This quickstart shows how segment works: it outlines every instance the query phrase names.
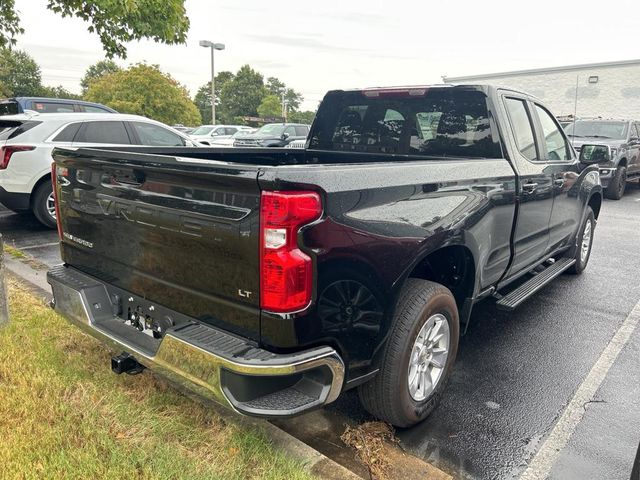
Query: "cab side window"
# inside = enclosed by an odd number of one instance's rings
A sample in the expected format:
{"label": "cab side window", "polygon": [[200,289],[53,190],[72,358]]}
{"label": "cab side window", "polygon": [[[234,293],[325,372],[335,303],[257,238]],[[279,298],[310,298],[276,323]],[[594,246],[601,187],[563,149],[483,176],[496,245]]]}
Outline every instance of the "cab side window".
{"label": "cab side window", "polygon": [[505,104],[509,117],[512,131],[516,141],[517,147],[521,154],[530,161],[539,160],[533,128],[524,100],[513,98],[505,98]]}
{"label": "cab side window", "polygon": [[571,151],[569,145],[561,131],[559,126],[556,121],[547,110],[536,104],[535,107],[541,125],[547,152],[547,160],[552,161],[566,161],[571,159]]}

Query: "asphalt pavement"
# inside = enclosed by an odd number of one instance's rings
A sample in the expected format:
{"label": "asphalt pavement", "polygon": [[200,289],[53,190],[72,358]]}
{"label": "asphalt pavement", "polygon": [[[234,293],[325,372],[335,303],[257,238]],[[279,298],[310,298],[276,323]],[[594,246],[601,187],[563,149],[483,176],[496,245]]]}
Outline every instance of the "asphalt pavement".
{"label": "asphalt pavement", "polygon": [[[468,333],[461,341],[454,374],[439,406],[427,420],[414,428],[397,431],[401,447],[459,478],[498,479],[518,478],[540,450],[605,349],[640,300],[640,187],[632,184],[621,201],[605,201],[599,219],[589,266],[581,276],[562,275],[513,313],[498,311],[489,299],[476,307]],[[549,476],[554,479],[628,479],[640,438],[640,328],[635,328],[591,399],[583,405],[584,411],[566,443],[557,449]],[[59,263],[57,233],[40,226],[32,216],[2,210],[0,214],[0,229],[5,241],[49,265]],[[359,406],[356,392],[348,392],[330,407],[289,422],[289,432],[303,436],[301,425],[323,421],[338,434],[343,425],[368,418]],[[335,441],[316,435],[314,448],[339,451]],[[287,430],[287,421],[278,424]]]}

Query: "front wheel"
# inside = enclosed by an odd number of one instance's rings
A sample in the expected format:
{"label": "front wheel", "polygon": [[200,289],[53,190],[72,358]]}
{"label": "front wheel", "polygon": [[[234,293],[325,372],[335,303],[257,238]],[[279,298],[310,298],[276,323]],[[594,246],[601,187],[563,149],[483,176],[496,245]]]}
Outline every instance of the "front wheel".
{"label": "front wheel", "polygon": [[43,181],[35,190],[32,196],[32,210],[37,220],[48,228],[55,229],[57,225],[56,218],[55,202],[54,198],[52,185],[50,181]]}
{"label": "front wheel", "polygon": [[457,352],[459,336],[459,318],[455,298],[447,288],[434,282],[410,278],[404,288],[397,303],[388,340],[378,364],[380,370],[375,378],[358,388],[362,404],[371,414],[398,427],[407,427],[422,421],[435,409],[453,368]]}
{"label": "front wheel", "polygon": [[577,261],[568,270],[569,273],[580,274],[586,269],[590,256],[593,242],[594,232],[596,224],[594,213],[591,207],[587,207],[587,212],[586,217],[578,233],[576,240],[573,257]]}
{"label": "front wheel", "polygon": [[605,190],[605,197],[609,199],[618,200],[622,198],[625,192],[627,175],[627,171],[625,166],[620,166],[617,170],[610,183]]}

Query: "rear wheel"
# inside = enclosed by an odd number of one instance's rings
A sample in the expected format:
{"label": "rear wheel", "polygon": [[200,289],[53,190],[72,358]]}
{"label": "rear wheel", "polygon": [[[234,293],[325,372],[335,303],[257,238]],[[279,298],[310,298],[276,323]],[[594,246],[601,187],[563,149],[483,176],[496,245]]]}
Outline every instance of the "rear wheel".
{"label": "rear wheel", "polygon": [[35,190],[32,196],[32,210],[37,220],[49,228],[55,229],[57,224],[56,220],[55,201],[54,199],[52,185],[50,181],[43,181]]}
{"label": "rear wheel", "polygon": [[397,303],[389,338],[379,361],[380,370],[376,377],[359,388],[360,399],[364,407],[373,415],[398,427],[408,427],[425,419],[435,408],[450,376],[457,353],[459,334],[459,318],[455,300],[448,288],[436,283],[419,279],[409,279]]}
{"label": "rear wheel", "polygon": [[605,197],[609,199],[619,200],[623,197],[626,185],[627,174],[627,170],[625,166],[619,166],[614,176],[608,186],[605,190]]}
{"label": "rear wheel", "polygon": [[578,232],[573,257],[576,261],[574,265],[567,270],[569,273],[580,274],[586,269],[590,256],[593,242],[594,232],[596,224],[594,214],[591,207],[587,207],[587,214],[582,226]]}

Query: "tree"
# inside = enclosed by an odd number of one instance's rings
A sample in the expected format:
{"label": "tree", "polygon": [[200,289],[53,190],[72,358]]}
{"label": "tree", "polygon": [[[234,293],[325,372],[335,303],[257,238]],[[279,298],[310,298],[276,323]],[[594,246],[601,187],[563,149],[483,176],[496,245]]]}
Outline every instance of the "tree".
{"label": "tree", "polygon": [[291,112],[288,117],[288,120],[293,123],[311,124],[315,117],[316,112],[310,111],[298,111],[296,112]]}
{"label": "tree", "polygon": [[80,83],[82,90],[82,94],[85,94],[89,87],[90,82],[103,76],[109,74],[118,72],[122,70],[113,60],[107,59],[106,60],[102,60],[90,66],[86,71]]}
{"label": "tree", "polygon": [[282,107],[280,99],[275,95],[268,95],[263,98],[261,103],[258,107],[257,112],[259,116],[264,118],[273,117],[281,117],[282,113]]}
{"label": "tree", "polygon": [[[194,98],[194,102],[201,114],[203,124],[211,124],[211,83],[208,82],[199,88]],[[218,110],[218,107],[221,103],[221,92],[224,85],[235,77],[233,73],[228,71],[220,71],[215,77],[216,108],[216,122],[221,121],[221,116],[222,112]]]}
{"label": "tree", "polygon": [[81,96],[76,94],[72,93],[65,88],[61,85],[55,87],[45,86],[41,87],[41,91],[40,95],[44,97],[54,98],[77,99],[81,99]]}
{"label": "tree", "polygon": [[40,68],[33,58],[24,51],[18,50],[0,49],[0,88],[5,96],[37,96],[41,95],[42,85]]}
{"label": "tree", "polygon": [[243,65],[236,74],[233,79],[227,82],[222,86],[221,91],[220,116],[226,122],[242,116],[255,116],[265,94],[264,82],[263,77],[260,73],[254,70],[248,65]]}
{"label": "tree", "polygon": [[[64,17],[76,17],[90,23],[88,30],[97,33],[108,58],[116,56],[126,58],[126,50],[124,43],[145,38],[168,44],[185,43],[189,26],[189,19],[187,18],[183,0],[47,0],[47,8]],[[23,33],[24,29],[20,25],[20,20],[15,8],[15,0],[1,0],[0,5],[0,48],[15,44],[17,35]]]}
{"label": "tree", "polygon": [[266,89],[268,93],[276,96],[281,99],[283,95],[288,105],[288,112],[297,112],[303,99],[302,94],[294,91],[293,89],[287,87],[285,83],[274,77],[268,77],[266,84]]}
{"label": "tree", "polygon": [[129,113],[142,115],[169,124],[199,125],[201,121],[201,117],[194,103],[190,100],[187,90],[169,75],[162,72],[157,65],[149,65],[142,63],[131,66],[128,69],[105,75],[91,82],[85,96],[87,100],[107,105],[122,113]]}

